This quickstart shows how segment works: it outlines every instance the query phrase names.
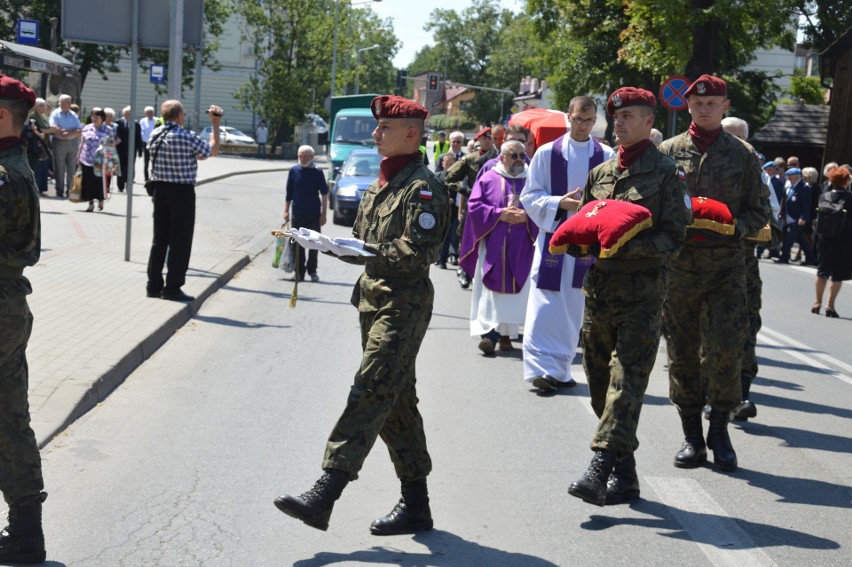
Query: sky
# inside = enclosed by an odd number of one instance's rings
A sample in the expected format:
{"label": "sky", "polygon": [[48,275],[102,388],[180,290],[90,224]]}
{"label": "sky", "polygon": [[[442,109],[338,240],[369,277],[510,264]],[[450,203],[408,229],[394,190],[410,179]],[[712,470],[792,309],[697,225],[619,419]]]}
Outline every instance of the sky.
{"label": "sky", "polygon": [[[412,61],[416,53],[426,45],[432,45],[432,37],[430,32],[423,31],[423,27],[434,9],[453,9],[460,13],[473,3],[469,0],[383,0],[362,6],[363,0],[352,0],[357,7],[370,9],[382,19],[392,18],[395,34],[403,44],[393,61],[396,68],[406,68]],[[499,0],[501,6],[512,10],[519,9],[524,3],[520,0]],[[412,14],[415,7],[418,13]]]}

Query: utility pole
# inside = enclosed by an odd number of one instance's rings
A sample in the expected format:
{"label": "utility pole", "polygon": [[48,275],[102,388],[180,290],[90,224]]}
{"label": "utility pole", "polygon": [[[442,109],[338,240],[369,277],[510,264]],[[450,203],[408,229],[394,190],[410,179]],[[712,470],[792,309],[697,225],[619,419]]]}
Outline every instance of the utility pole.
{"label": "utility pole", "polygon": [[180,100],[182,91],[182,74],[184,17],[184,0],[171,0],[170,39],[168,73],[168,94],[170,98]]}

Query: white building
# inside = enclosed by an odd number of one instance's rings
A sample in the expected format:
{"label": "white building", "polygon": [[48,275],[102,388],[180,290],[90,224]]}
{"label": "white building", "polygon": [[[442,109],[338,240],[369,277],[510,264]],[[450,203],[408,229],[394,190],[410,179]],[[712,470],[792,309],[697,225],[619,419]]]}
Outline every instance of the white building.
{"label": "white building", "polygon": [[[252,44],[241,39],[243,26],[239,17],[233,13],[223,30],[215,56],[222,68],[215,72],[204,67],[201,78],[200,119],[202,129],[208,123],[204,112],[212,103],[221,106],[225,111],[222,124],[238,128],[253,136],[254,130],[260,119],[249,111],[240,110],[233,95],[255,72],[255,61]],[[114,108],[118,115],[122,108],[130,104],[130,85],[131,77],[129,56],[118,62],[120,72],[111,74],[108,80],[104,80],[96,73],[90,73],[83,88],[82,103],[84,112],[95,106]],[[137,107],[133,113],[135,118],[142,118],[144,106],[155,106],[156,114],[160,114],[159,105],[166,97],[155,92],[148,73],[139,68],[137,78]],[[185,89],[181,98],[189,121],[195,116],[195,87]]]}

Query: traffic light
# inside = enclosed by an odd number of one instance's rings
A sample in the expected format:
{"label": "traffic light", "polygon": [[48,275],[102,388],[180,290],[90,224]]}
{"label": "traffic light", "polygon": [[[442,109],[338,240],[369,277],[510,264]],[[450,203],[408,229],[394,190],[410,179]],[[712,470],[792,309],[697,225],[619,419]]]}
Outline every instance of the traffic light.
{"label": "traffic light", "polygon": [[408,71],[404,69],[397,70],[397,89],[406,89],[406,83]]}
{"label": "traffic light", "polygon": [[439,74],[429,74],[428,79],[428,91],[438,91],[439,79]]}

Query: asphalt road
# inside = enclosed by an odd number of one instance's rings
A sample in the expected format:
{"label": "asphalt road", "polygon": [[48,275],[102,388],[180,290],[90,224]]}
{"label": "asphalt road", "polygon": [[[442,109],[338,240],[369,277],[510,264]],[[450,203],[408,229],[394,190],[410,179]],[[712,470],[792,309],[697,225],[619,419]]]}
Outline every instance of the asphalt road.
{"label": "asphalt road", "polygon": [[[566,495],[567,486],[584,471],[592,454],[588,446],[595,424],[581,367],[575,373],[580,385],[553,397],[539,396],[522,382],[520,351],[491,358],[481,356],[468,332],[469,292],[460,290],[451,271],[433,270],[436,300],[432,323],[418,359],[418,390],[434,467],[429,483],[436,530],[422,535],[379,538],[368,534],[370,521],[389,512],[398,498],[398,482],[380,441],[335,508],[328,533],[316,531],[280,513],[271,502],[280,492],[302,493],[318,478],[325,440],[343,405],[361,354],[356,311],[348,302],[359,268],[323,256],[320,260],[321,283],[300,283],[297,308],[287,308],[293,284],[270,266],[271,248],[205,303],[199,314],[101,404],[43,450],[46,483],[45,526],[50,566],[353,565],[451,566],[642,565],[851,565],[852,445],[849,435],[852,412],[852,291],[844,288],[837,306],[843,320],[811,316],[813,270],[764,263],[764,325],[759,346],[761,373],[752,391],[759,417],[731,432],[741,467],[733,474],[722,474],[710,467],[691,470],[674,469],[672,459],[682,440],[678,416],[669,402],[662,344],[640,421],[638,463],[643,499],[631,505],[598,508]],[[281,183],[280,176],[257,176],[255,183]],[[348,235],[348,229],[328,224],[331,236]],[[208,190],[231,191],[224,183]]]}

